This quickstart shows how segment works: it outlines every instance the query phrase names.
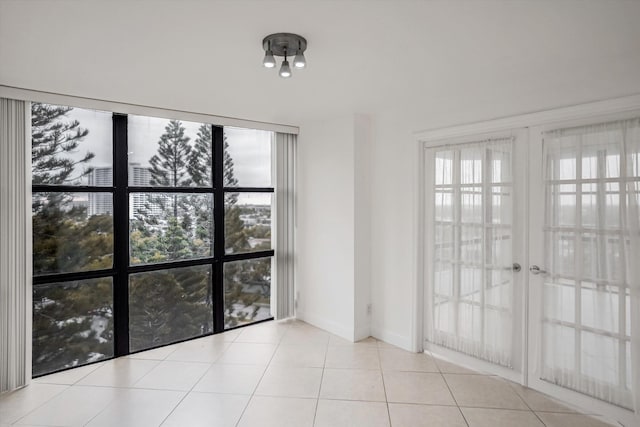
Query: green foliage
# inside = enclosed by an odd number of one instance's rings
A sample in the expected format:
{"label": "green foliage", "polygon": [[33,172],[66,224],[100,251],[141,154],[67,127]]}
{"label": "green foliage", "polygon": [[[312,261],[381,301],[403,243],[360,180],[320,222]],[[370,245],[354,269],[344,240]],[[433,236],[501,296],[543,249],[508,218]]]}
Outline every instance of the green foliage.
{"label": "green foliage", "polygon": [[132,352],[200,335],[212,331],[210,280],[210,266],[197,266],[137,274],[130,276],[129,297],[130,342]]}
{"label": "green foliage", "polygon": [[[108,357],[113,354],[112,285],[109,278],[34,287],[34,333],[33,360],[35,375]],[[212,332],[212,274],[210,265],[170,269],[130,275],[129,288],[129,321],[131,350],[136,351]],[[111,269],[113,260],[113,218],[109,215],[87,216],[87,208],[75,204],[70,193],[35,194],[33,204],[34,274]],[[130,264],[147,264],[211,256],[213,235],[213,198],[208,195],[153,194],[148,196],[146,204],[129,222]],[[84,166],[94,155],[87,152],[80,160],[72,161],[70,154],[80,149],[82,139],[90,132],[65,116],[72,108],[34,103],[32,112],[34,184],[57,184],[70,183],[90,173],[91,169]],[[211,186],[213,142],[210,125],[201,125],[192,146],[180,120],[170,120],[158,141],[157,151],[150,159],[151,185],[172,187]],[[269,306],[271,258],[225,263],[224,270],[225,325],[229,327],[257,320]],[[226,193],[225,198],[225,245],[228,251],[236,253],[269,248],[270,226],[261,224],[246,227],[240,215],[256,215],[254,209],[238,205],[238,194]],[[225,136],[223,164],[224,187],[233,187],[238,185]],[[249,236],[267,240],[252,249],[249,243]]]}
{"label": "green foliage", "polygon": [[[208,266],[175,269],[132,275],[130,285],[130,337],[131,347],[134,351],[196,336],[212,331],[211,275]],[[131,264],[152,263],[194,258],[211,255],[213,200],[207,195],[160,195],[149,198],[149,206],[140,213],[136,219],[130,221]],[[151,167],[152,185],[175,186],[210,185],[212,173],[211,152],[211,126],[201,125],[193,149],[188,143],[190,139],[184,135],[185,130],[180,121],[171,120],[165,128],[165,132],[159,139],[157,152],[150,160]],[[159,216],[150,214],[151,210],[161,212]]]}
{"label": "green foliage", "polygon": [[32,137],[32,184],[65,184],[91,173],[92,168],[85,168],[81,170],[76,166],[81,165],[94,158],[94,153],[87,152],[80,160],[73,160],[64,156],[78,149],[79,144],[89,131],[82,128],[77,120],[64,120],[66,115],[73,108],[39,103],[32,103],[32,117],[31,121]]}
{"label": "green foliage", "polygon": [[203,187],[211,186],[212,182],[212,170],[213,166],[212,149],[212,129],[210,125],[203,124],[198,128],[197,136],[190,154],[187,169],[192,181],[196,186]]}
{"label": "green foliage", "polygon": [[[35,286],[33,293],[34,312],[33,317],[33,374],[39,375],[63,368],[80,365],[113,355],[112,288],[110,277],[85,281]],[[95,324],[102,324],[103,328],[95,328]]]}
{"label": "green foliage", "polygon": [[185,135],[185,129],[180,120],[170,120],[165,128],[165,132],[160,138],[158,142],[158,153],[150,158],[151,185],[158,186],[176,187],[189,186],[192,180],[188,173],[187,164],[191,150],[189,143],[190,138]]}
{"label": "green foliage", "polygon": [[259,311],[262,306],[267,310],[270,304],[271,258],[249,260],[226,263],[224,267],[225,297],[225,327],[232,327],[252,322],[259,319]]}
{"label": "green foliage", "polygon": [[[58,284],[33,286],[33,373],[37,375],[111,356],[113,352],[112,299],[111,279],[97,279],[81,282],[69,282]],[[113,224],[110,216],[104,215],[87,218],[86,208],[72,205],[72,193],[35,193],[32,204],[33,216],[33,268],[36,275],[51,273],[81,271],[108,268],[112,267],[113,245]],[[79,150],[82,140],[90,131],[80,127],[78,121],[68,119],[66,115],[73,108],[36,103],[32,103],[32,180],[34,184],[70,184],[92,172],[91,168],[83,167],[95,154],[88,152],[78,160],[72,160],[71,154]]]}

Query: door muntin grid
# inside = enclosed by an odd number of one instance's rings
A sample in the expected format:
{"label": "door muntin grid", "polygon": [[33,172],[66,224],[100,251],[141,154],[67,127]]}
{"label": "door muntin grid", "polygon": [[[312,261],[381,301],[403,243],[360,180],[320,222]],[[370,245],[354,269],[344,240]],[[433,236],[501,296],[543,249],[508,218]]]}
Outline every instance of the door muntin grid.
{"label": "door muntin grid", "polygon": [[483,359],[506,366],[511,366],[512,302],[513,298],[512,255],[512,207],[513,185],[511,174],[512,138],[505,138],[453,147],[433,148],[433,213],[434,217],[432,274],[433,330],[431,337],[434,343]]}
{"label": "door muntin grid", "polygon": [[542,320],[541,379],[628,408],[633,406],[631,387],[631,333],[629,259],[624,255],[630,253],[630,231],[623,227],[626,204],[634,194],[628,194],[628,189],[640,188],[640,179],[637,166],[629,168],[627,162],[638,162],[639,153],[625,153],[614,128],[603,127],[601,136],[583,137],[577,131],[549,133],[543,140],[545,200],[544,249],[546,271],[542,292]]}

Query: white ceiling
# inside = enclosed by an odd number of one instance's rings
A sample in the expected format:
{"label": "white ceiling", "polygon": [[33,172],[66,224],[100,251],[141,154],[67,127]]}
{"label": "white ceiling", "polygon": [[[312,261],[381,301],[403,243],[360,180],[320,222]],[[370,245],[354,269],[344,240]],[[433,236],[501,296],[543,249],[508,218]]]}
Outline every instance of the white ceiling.
{"label": "white ceiling", "polygon": [[[639,1],[296,1],[14,1],[0,0],[0,84],[88,97],[294,125],[306,120],[332,117],[357,112],[379,114],[389,112],[405,115],[413,130],[487,118],[636,93],[640,93],[640,7]],[[287,80],[279,78],[275,70],[262,69],[261,38],[272,32],[296,32],[308,38],[308,67]]]}

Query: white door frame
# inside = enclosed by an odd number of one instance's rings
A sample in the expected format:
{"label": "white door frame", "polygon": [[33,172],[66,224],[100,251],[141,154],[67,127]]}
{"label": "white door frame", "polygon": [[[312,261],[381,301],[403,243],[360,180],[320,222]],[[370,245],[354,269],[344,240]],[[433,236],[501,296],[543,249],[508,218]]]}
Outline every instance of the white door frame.
{"label": "white door frame", "polygon": [[[416,167],[417,192],[414,199],[417,204],[415,252],[416,260],[415,282],[413,287],[412,324],[411,340],[414,351],[430,351],[435,355],[474,369],[502,376],[519,383],[557,397],[571,404],[597,412],[603,415],[631,425],[640,422],[640,415],[579,393],[557,387],[539,380],[535,382],[535,376],[531,376],[536,360],[528,360],[529,346],[532,339],[539,338],[538,332],[529,330],[540,301],[533,301],[533,308],[528,312],[529,303],[523,303],[522,310],[525,314],[523,329],[526,338],[523,343],[523,368],[520,373],[449,350],[424,342],[425,294],[424,290],[425,264],[425,193],[427,189],[425,183],[424,149],[429,146],[440,145],[443,140],[453,140],[491,133],[499,133],[521,128],[533,129],[537,132],[544,126],[555,126],[569,122],[576,124],[614,117],[619,118],[628,113],[640,110],[640,94],[630,96],[504,118],[482,122],[414,133],[417,154],[416,159]],[[521,263],[525,276],[523,286],[527,299],[532,296],[528,285],[529,279],[528,266],[536,263],[528,259]],[[529,227],[527,223],[525,229],[528,234]],[[534,143],[528,146],[533,151]],[[525,199],[529,200],[528,190]]]}

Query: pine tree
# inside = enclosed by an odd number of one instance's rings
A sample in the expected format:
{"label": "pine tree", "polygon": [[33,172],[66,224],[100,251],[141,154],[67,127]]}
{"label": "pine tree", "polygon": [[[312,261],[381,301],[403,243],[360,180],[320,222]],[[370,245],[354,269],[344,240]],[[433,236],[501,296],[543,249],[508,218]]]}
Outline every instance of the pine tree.
{"label": "pine tree", "polygon": [[[207,124],[201,124],[198,130],[187,168],[189,174],[193,183],[197,186],[202,187],[210,187],[212,184],[213,162],[212,137],[212,126]],[[202,204],[202,197],[195,196],[190,198],[190,203],[193,208],[193,217],[194,235],[192,241],[194,254],[203,255],[210,255],[212,251],[213,221],[212,222],[213,208],[213,198],[207,198],[206,202]]]}
{"label": "pine tree", "polygon": [[[207,333],[212,330],[211,293],[211,280],[208,267],[197,266],[141,274],[132,279],[130,298],[130,329],[132,349],[139,350]],[[137,218],[130,223],[132,251],[138,262],[154,262],[187,259],[210,254],[212,206],[202,203],[202,195],[174,195],[170,197],[160,195],[150,198],[149,202],[159,208],[163,213],[159,219],[149,214],[150,206]],[[150,160],[151,185],[174,187],[210,185],[212,173],[211,150],[211,130],[205,124],[201,126],[193,147],[189,144],[190,138],[185,135],[185,129],[180,121],[171,120],[165,128],[165,132],[158,142],[157,153]],[[150,227],[156,232],[149,232]]]}
{"label": "pine tree", "polygon": [[190,154],[187,170],[191,179],[196,186],[201,187],[207,187],[211,186],[213,161],[212,156],[212,126],[207,124],[203,124],[198,128],[197,136]]}
{"label": "pine tree", "polygon": [[[78,365],[113,355],[112,296],[111,278],[105,278],[86,281],[34,286],[33,293],[34,314],[33,319],[33,370],[36,375],[67,367]],[[71,193],[50,192],[33,195],[33,250],[34,274],[92,270],[112,267],[113,231],[111,217],[104,215],[87,218],[86,208],[73,206]],[[85,166],[95,155],[87,151],[81,158],[74,160],[72,154],[77,151],[90,130],[81,127],[77,120],[69,120],[67,115],[73,108],[32,102],[32,180],[34,184],[72,184],[91,173],[92,169]],[[104,330],[99,333],[92,327],[95,321],[104,325]]]}
{"label": "pine tree", "polygon": [[191,150],[189,143],[190,138],[185,135],[185,129],[180,120],[170,120],[165,128],[165,132],[160,138],[158,142],[158,153],[150,158],[151,185],[157,186],[178,187],[189,186],[191,181],[188,175],[187,164]]}
{"label": "pine tree", "polygon": [[[180,120],[170,120],[165,128],[165,132],[160,138],[158,145],[157,154],[151,157],[149,162],[151,166],[150,171],[151,177],[150,184],[154,186],[175,187],[187,187],[191,185],[191,180],[188,174],[187,165],[189,160],[191,149],[189,142],[190,138],[185,135],[185,129]],[[178,197],[174,194],[172,208],[174,217],[178,218]]]}
{"label": "pine tree", "polygon": [[80,123],[76,120],[71,121],[62,119],[74,108],[38,103],[32,103],[32,181],[34,185],[41,184],[68,184],[91,173],[92,168],[85,168],[78,170],[77,166],[84,164],[94,158],[94,153],[87,152],[80,160],[73,160],[65,156],[78,149],[79,144],[89,131],[80,127]]}
{"label": "pine tree", "polygon": [[[237,205],[237,193],[225,193],[225,250],[229,253],[238,253],[249,249],[248,239],[245,230],[244,224],[240,217],[241,210]],[[223,153],[223,177],[224,187],[238,187],[238,181],[234,173],[234,162],[229,152],[229,144],[225,134],[224,140]]]}

